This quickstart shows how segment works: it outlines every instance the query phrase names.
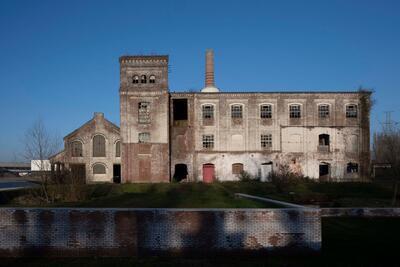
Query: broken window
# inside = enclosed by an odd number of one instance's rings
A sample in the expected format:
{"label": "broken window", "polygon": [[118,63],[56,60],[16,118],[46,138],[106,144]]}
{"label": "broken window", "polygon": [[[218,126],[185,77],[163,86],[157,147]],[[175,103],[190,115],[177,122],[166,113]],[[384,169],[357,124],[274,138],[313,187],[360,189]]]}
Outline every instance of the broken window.
{"label": "broken window", "polygon": [[97,163],[93,165],[93,174],[106,174],[106,169],[104,165],[99,163]]}
{"label": "broken window", "polygon": [[100,135],[97,135],[93,137],[93,157],[105,157],[106,155],[105,139],[104,136]]}
{"label": "broken window", "polygon": [[173,115],[174,121],[187,120],[188,118],[188,103],[187,99],[173,99]]}
{"label": "broken window", "polygon": [[357,105],[353,104],[351,104],[346,106],[346,118],[357,118],[357,114],[358,110],[357,109]]}
{"label": "broken window", "polygon": [[318,110],[319,118],[328,118],[329,116],[329,105],[323,104],[322,104],[318,106]]}
{"label": "broken window", "polygon": [[301,118],[301,106],[298,104],[293,104],[289,106],[289,114],[290,118]]}
{"label": "broken window", "polygon": [[214,135],[203,135],[202,138],[202,144],[203,148],[210,149],[214,148]]}
{"label": "broken window", "polygon": [[139,133],[138,136],[138,142],[141,143],[148,143],[150,140],[150,133],[146,132],[142,132],[144,133]]}
{"label": "broken window", "polygon": [[141,78],[141,83],[147,83],[147,79],[146,75],[142,75]]}
{"label": "broken window", "polygon": [[152,74],[149,78],[149,83],[153,83],[154,85],[155,81],[155,76],[153,75]]}
{"label": "broken window", "polygon": [[202,115],[203,119],[213,119],[214,117],[214,106],[212,105],[203,105],[202,108]]}
{"label": "broken window", "polygon": [[139,82],[139,76],[136,75],[132,77],[132,83],[134,84],[138,84]]}
{"label": "broken window", "polygon": [[330,139],[328,134],[320,134],[319,137],[319,145],[322,146],[329,146],[329,142],[330,144],[329,139]]}
{"label": "broken window", "polygon": [[79,141],[73,141],[71,144],[71,156],[74,157],[82,157],[83,155],[83,147],[81,142]]}
{"label": "broken window", "polygon": [[264,148],[271,148],[272,146],[272,134],[262,134],[261,137],[261,147]]}
{"label": "broken window", "polygon": [[148,102],[139,102],[138,105],[138,122],[141,124],[145,124],[150,123],[150,103]]}
{"label": "broken window", "polygon": [[263,120],[264,119],[272,118],[272,106],[270,105],[261,105],[260,108],[260,116]]}
{"label": "broken window", "polygon": [[231,108],[231,118],[236,119],[241,119],[243,116],[243,109],[242,105],[232,105]]}
{"label": "broken window", "polygon": [[241,174],[243,171],[243,164],[241,163],[236,163],[232,164],[232,174],[237,175]]}
{"label": "broken window", "polygon": [[357,163],[353,163],[351,162],[347,164],[347,173],[358,173],[358,165]]}
{"label": "broken window", "polygon": [[120,157],[120,141],[117,141],[115,145],[115,155],[116,157]]}

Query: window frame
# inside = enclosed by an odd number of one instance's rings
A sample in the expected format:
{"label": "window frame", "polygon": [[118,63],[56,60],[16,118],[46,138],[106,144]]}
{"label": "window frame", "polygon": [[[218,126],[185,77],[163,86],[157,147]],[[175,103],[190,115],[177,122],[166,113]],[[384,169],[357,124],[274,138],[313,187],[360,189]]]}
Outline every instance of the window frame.
{"label": "window frame", "polygon": [[[139,102],[138,103],[138,124],[150,124],[151,122],[151,103],[148,101],[141,101]],[[141,107],[144,106],[146,107]]]}
{"label": "window frame", "polygon": [[213,149],[215,145],[215,143],[214,134],[203,134],[202,137],[202,148],[205,149]]}
{"label": "window frame", "polygon": [[[292,119],[301,119],[302,117],[302,105],[298,103],[293,103],[289,104],[289,118]],[[298,107],[298,110],[292,110],[293,108],[297,107]],[[298,114],[298,115],[295,114],[299,113]]]}
{"label": "window frame", "polygon": [[[102,134],[96,133],[98,134],[93,135],[92,140],[92,157],[106,157],[107,155],[107,141],[106,137]],[[95,155],[95,139],[97,136],[102,137],[104,141],[104,153],[100,153],[100,152],[98,153],[102,155]]]}
{"label": "window frame", "polygon": [[268,149],[272,148],[272,134],[270,133],[265,133],[260,135],[260,144],[262,149]]}
{"label": "window frame", "polygon": [[[345,105],[345,113],[346,119],[354,119],[358,118],[358,104],[352,103],[350,103]],[[352,106],[355,107],[355,110],[350,110],[348,109]]]}
{"label": "window frame", "polygon": [[[213,104],[204,104],[200,107],[202,107],[202,119],[205,120],[213,120],[215,116],[214,111],[215,113],[215,105]],[[206,110],[207,107],[211,108],[210,110]],[[209,115],[209,117],[205,116],[208,115]]]}
{"label": "window frame", "polygon": [[[93,164],[92,167],[92,174],[95,175],[103,175],[107,174],[107,168],[105,164],[100,162],[97,162]],[[102,166],[104,169],[104,174],[103,172],[99,173],[95,172],[95,167],[97,166]]]}
{"label": "window frame", "polygon": [[[70,142],[71,153],[71,157],[83,157],[83,142],[80,140],[72,140],[74,141]],[[76,152],[75,154],[76,149],[74,148],[76,148],[74,144],[76,143],[79,143],[80,145],[80,154],[78,153],[80,155],[76,155]]]}
{"label": "window frame", "polygon": [[[331,107],[330,106],[332,105],[325,103],[320,103],[322,104],[318,104],[317,108],[318,114],[318,118],[321,119],[326,119],[330,118],[331,111]],[[327,107],[327,110],[322,110],[321,111],[322,107]]]}
{"label": "window frame", "polygon": [[[242,104],[231,104],[230,107],[230,111],[231,119],[243,119],[243,115],[244,105]],[[237,108],[237,110],[234,109]]]}
{"label": "window frame", "polygon": [[[259,109],[260,115],[260,119],[272,119],[273,114],[272,109],[273,111],[272,104],[266,103],[262,104],[260,104]],[[269,110],[263,110],[263,108],[269,108]]]}
{"label": "window frame", "polygon": [[138,143],[144,144],[146,143],[150,143],[151,137],[150,132],[139,132],[138,135]]}

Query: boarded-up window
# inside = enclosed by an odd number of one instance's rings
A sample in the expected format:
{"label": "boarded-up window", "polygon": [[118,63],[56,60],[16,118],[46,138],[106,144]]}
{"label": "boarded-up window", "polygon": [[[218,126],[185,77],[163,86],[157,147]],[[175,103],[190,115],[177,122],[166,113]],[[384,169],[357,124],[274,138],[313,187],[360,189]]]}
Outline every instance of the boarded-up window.
{"label": "boarded-up window", "polygon": [[231,136],[231,150],[238,151],[244,150],[244,144],[243,135],[237,134]]}
{"label": "boarded-up window", "polygon": [[150,103],[148,102],[139,102],[138,107],[138,122],[141,124],[145,124],[150,123]]}
{"label": "boarded-up window", "polygon": [[346,152],[353,153],[358,153],[358,146],[359,148],[358,139],[358,135],[352,134],[351,134],[346,137],[346,144],[345,148]]}
{"label": "boarded-up window", "polygon": [[139,133],[138,135],[138,139],[139,143],[148,143],[150,140],[150,133],[146,132],[142,132],[144,133]]}
{"label": "boarded-up window", "polygon": [[104,165],[99,163],[97,163],[93,165],[93,174],[106,174],[106,169]]}
{"label": "boarded-up window", "polygon": [[97,135],[93,137],[93,157],[105,157],[106,155],[105,138],[101,135]]}
{"label": "boarded-up window", "polygon": [[116,157],[120,157],[120,141],[117,141],[115,145],[115,155]]}
{"label": "boarded-up window", "polygon": [[241,174],[243,171],[243,164],[241,163],[236,163],[232,164],[232,174],[237,175]]}
{"label": "boarded-up window", "polygon": [[71,144],[71,156],[74,157],[82,157],[83,155],[83,147],[81,142],[79,141],[73,141]]}

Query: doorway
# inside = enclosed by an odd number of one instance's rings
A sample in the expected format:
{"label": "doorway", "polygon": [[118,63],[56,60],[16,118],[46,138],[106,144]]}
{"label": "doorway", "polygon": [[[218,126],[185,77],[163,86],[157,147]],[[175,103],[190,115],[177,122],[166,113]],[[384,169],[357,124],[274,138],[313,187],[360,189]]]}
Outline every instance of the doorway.
{"label": "doorway", "polygon": [[325,162],[321,162],[319,166],[319,180],[322,182],[328,181],[330,177],[330,164]]}
{"label": "doorway", "polygon": [[203,164],[203,182],[206,183],[212,183],[214,181],[215,177],[215,169],[214,164]]}
{"label": "doorway", "polygon": [[121,183],[121,165],[119,164],[114,164],[113,167],[113,182],[116,183]]}
{"label": "doorway", "polygon": [[261,182],[268,182],[270,181],[270,177],[272,173],[272,170],[273,164],[270,160],[270,162],[262,163],[261,166]]}
{"label": "doorway", "polygon": [[176,164],[175,167],[175,171],[173,177],[174,181],[179,182],[185,179],[187,179],[188,172],[187,169],[187,165],[185,164]]}

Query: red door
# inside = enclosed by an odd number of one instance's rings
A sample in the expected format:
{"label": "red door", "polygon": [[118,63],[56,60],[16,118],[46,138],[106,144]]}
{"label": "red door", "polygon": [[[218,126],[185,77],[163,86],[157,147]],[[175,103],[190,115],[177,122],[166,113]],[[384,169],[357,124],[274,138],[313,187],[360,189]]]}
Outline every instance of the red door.
{"label": "red door", "polygon": [[212,164],[204,164],[203,167],[203,182],[208,183],[212,183],[214,180],[214,165]]}

